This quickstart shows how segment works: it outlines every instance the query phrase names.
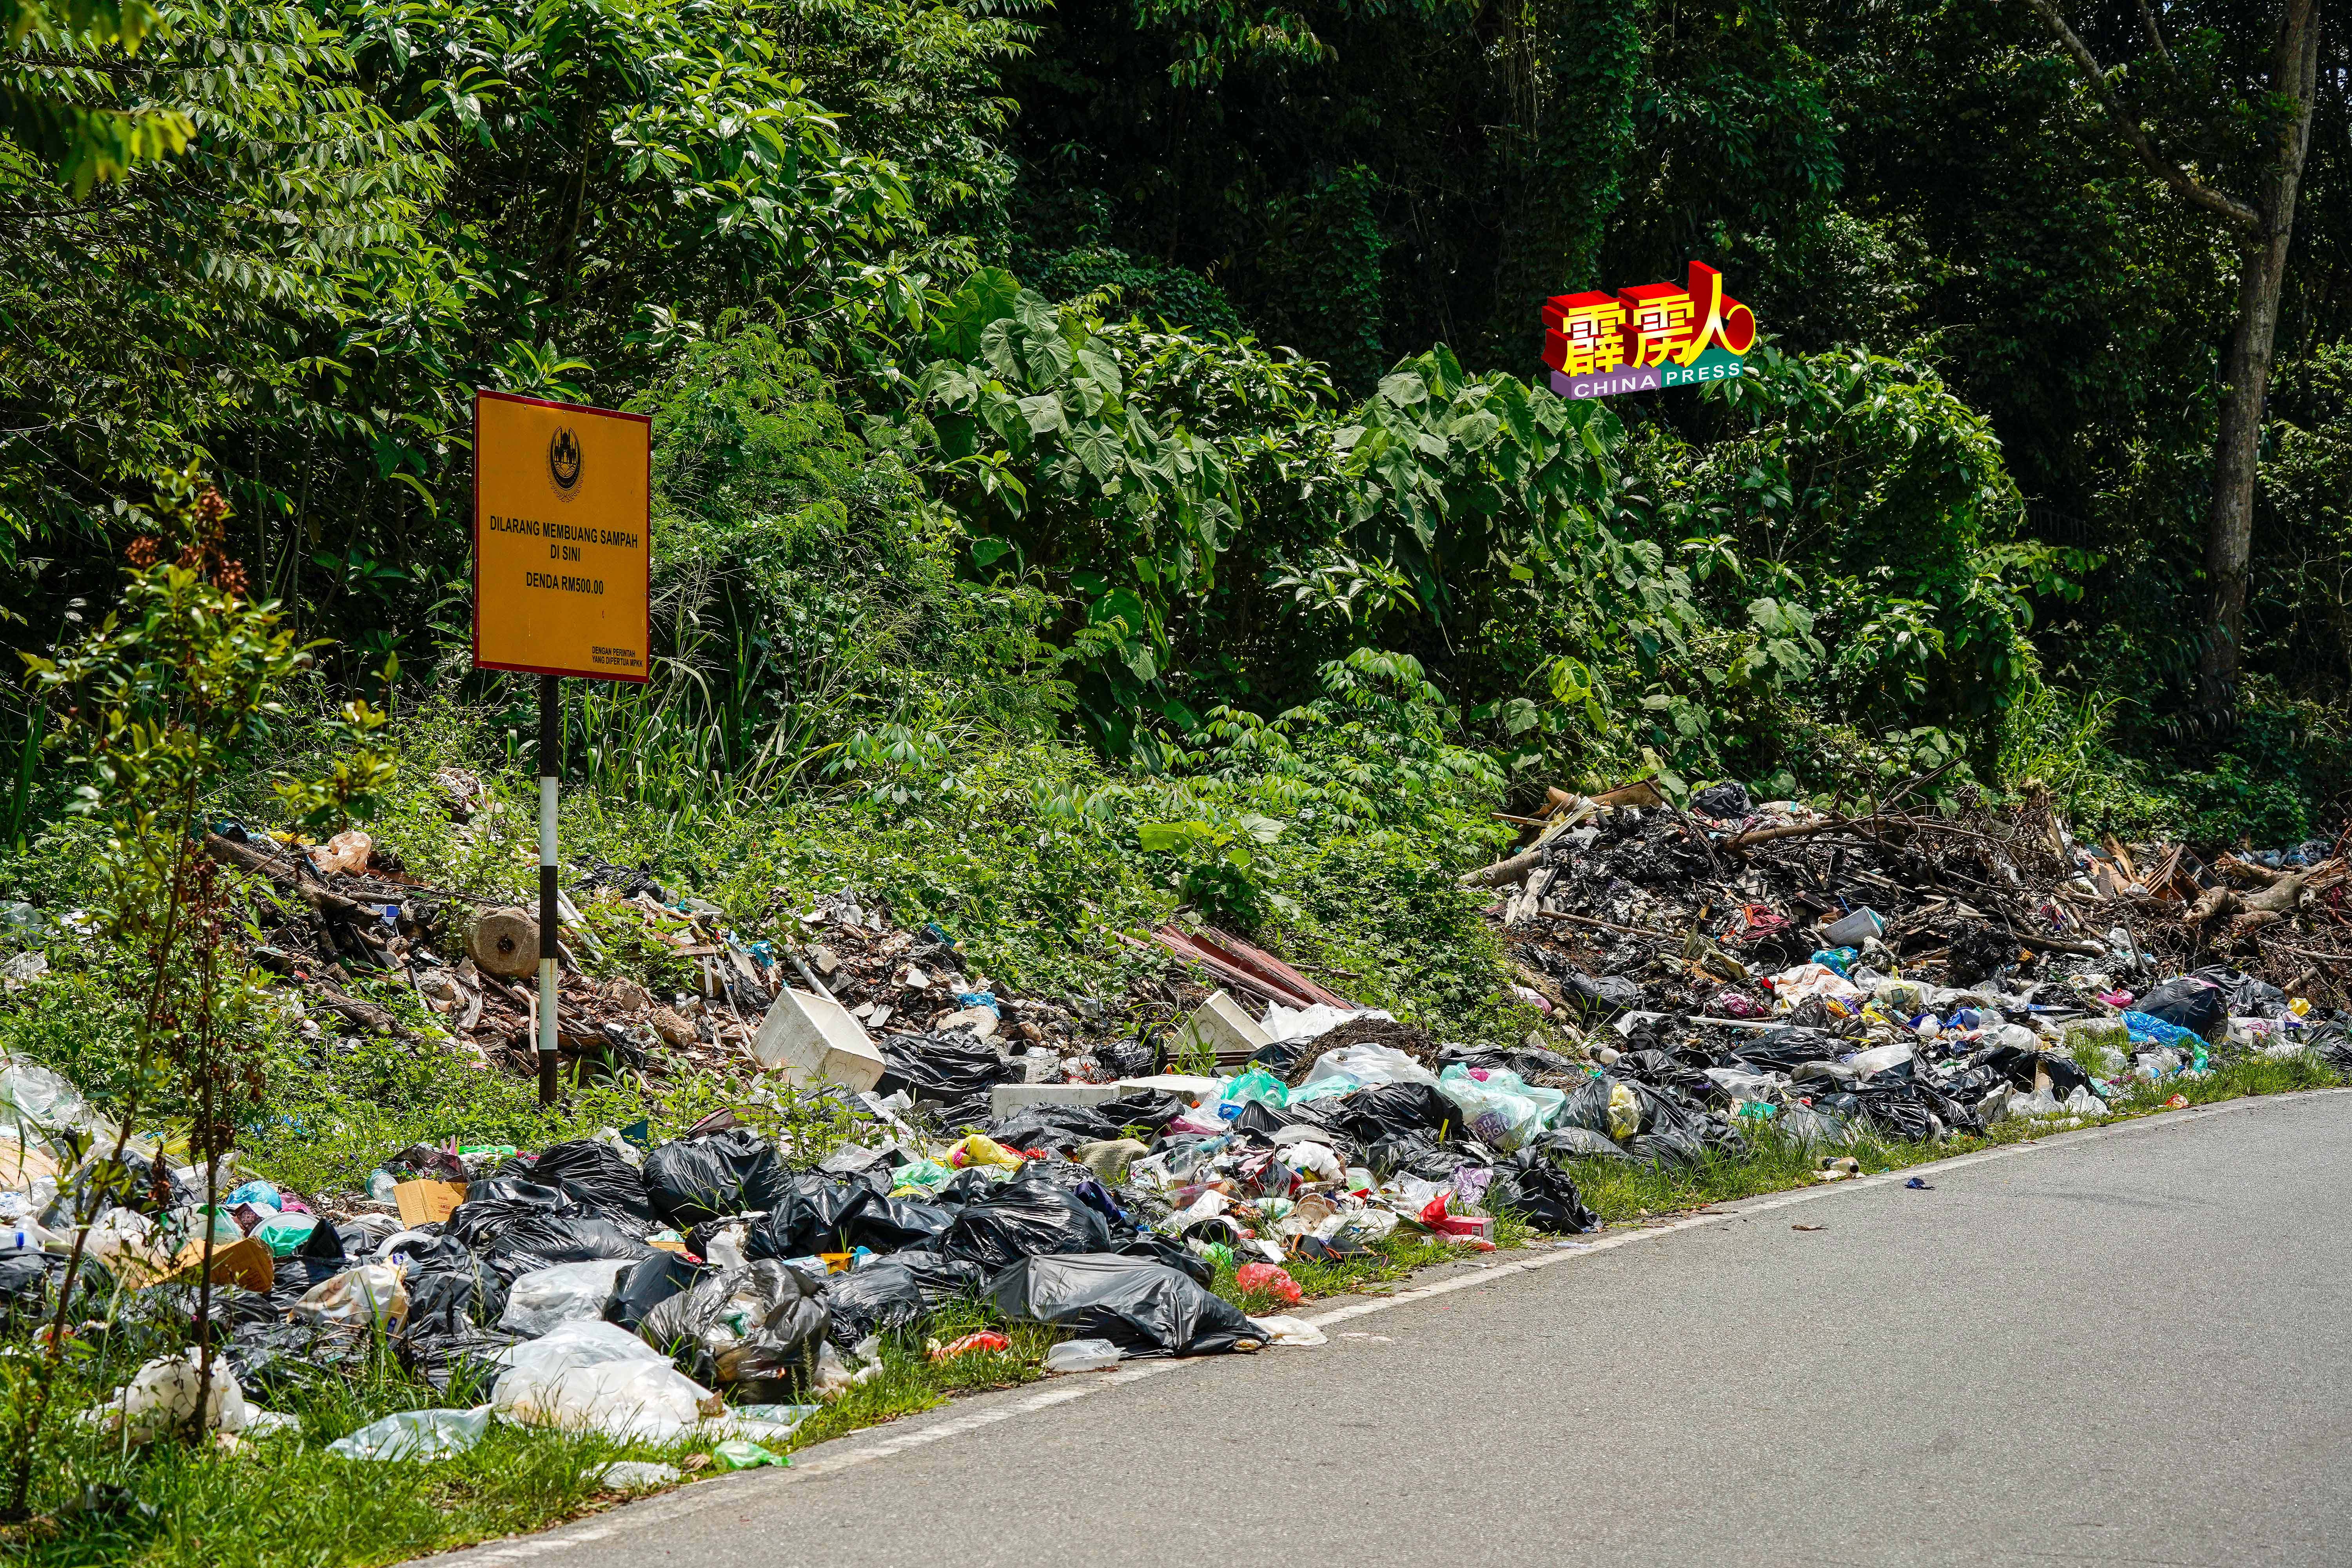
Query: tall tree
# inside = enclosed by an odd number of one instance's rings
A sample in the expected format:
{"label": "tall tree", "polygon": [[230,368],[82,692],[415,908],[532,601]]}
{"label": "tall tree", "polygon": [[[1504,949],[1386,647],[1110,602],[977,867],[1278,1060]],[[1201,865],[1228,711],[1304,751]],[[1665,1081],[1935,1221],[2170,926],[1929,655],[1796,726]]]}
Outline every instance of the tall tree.
{"label": "tall tree", "polygon": [[[2207,716],[2223,723],[2235,712],[2263,414],[2317,86],[2321,21],[2320,0],[2283,0],[2264,58],[2250,48],[2252,31],[2201,26],[2169,43],[2152,0],[2137,0],[2142,53],[2121,67],[2109,69],[2050,0],[2027,0],[2074,62],[2127,146],[2173,195],[2225,226],[2241,258],[2234,321],[2221,362],[2221,396],[2205,554],[2210,597],[2199,666],[2199,700]],[[2168,16],[2194,15],[2192,7],[2167,7]]]}

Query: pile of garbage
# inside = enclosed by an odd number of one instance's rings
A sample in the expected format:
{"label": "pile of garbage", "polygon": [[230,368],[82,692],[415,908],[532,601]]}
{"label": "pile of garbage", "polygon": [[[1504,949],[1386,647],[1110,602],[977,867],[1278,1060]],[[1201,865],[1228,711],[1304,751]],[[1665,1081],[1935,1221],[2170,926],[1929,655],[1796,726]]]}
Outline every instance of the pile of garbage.
{"label": "pile of garbage", "polygon": [[[1360,1258],[1399,1235],[1491,1250],[1500,1216],[1562,1236],[1597,1227],[1577,1184],[1595,1162],[1693,1162],[1790,1138],[1834,1154],[1864,1136],[1926,1141],[2021,1118],[2090,1119],[2139,1087],[2206,1072],[2232,1054],[2314,1051],[2352,1070],[2352,1016],[2341,1011],[2352,938],[2340,845],[2200,861],[2176,846],[2082,845],[2053,816],[1833,816],[1718,785],[1678,808],[1645,784],[1593,798],[1558,794],[1526,849],[1465,879],[1494,889],[1521,996],[1549,1023],[1506,1048],[1457,1045],[1356,1003],[1249,942],[1207,927],[1152,932],[1168,973],[1130,998],[1167,1026],[1158,1036],[1098,1001],[1020,998],[971,966],[939,926],[908,931],[852,892],[773,911],[770,935],[748,939],[638,871],[592,864],[572,885],[583,900],[625,910],[700,983],[669,996],[567,970],[560,1035],[576,1062],[649,1074],[719,1068],[742,1085],[741,1102],[662,1142],[642,1123],[534,1151],[453,1143],[386,1152],[343,1193],[295,1194],[226,1163],[206,1174],[138,1138],[113,1166],[114,1130],[55,1073],[0,1060],[0,1215],[18,1227],[0,1254],[0,1306],[37,1303],[78,1239],[107,1291],[182,1313],[208,1258],[228,1381],[203,1418],[230,1434],[275,1423],[246,1395],[357,1364],[377,1333],[453,1405],[378,1422],[335,1445],[354,1458],[456,1451],[493,1418],[659,1441],[705,1436],[749,1464],[826,1400],[877,1376],[950,1304],[1062,1333],[1046,1370],[1320,1342],[1298,1319],[1247,1316],[1232,1300],[1297,1301],[1292,1265]],[[345,1022],[398,1027],[341,987],[356,971],[398,974],[489,1063],[528,1061],[533,995],[517,983],[538,944],[522,911],[485,910],[416,884],[360,834],[301,847],[228,826],[207,842],[278,889],[264,960]],[[92,1417],[135,1436],[196,1415],[184,1358],[158,1357]],[[1004,1335],[988,1328],[927,1347],[935,1357],[1003,1352]],[[565,946],[598,940],[567,893]],[[804,1142],[813,1101],[832,1134]]]}
{"label": "pile of garbage", "polygon": [[[0,1204],[19,1228],[0,1259],[0,1295],[37,1311],[80,1234],[86,1298],[184,1321],[208,1267],[221,1354],[203,1422],[232,1436],[282,1429],[286,1421],[252,1403],[288,1383],[358,1369],[379,1334],[452,1405],[377,1422],[335,1445],[354,1458],[448,1453],[479,1439],[490,1417],[641,1440],[775,1443],[822,1403],[883,1373],[885,1339],[909,1344],[950,1302],[1058,1333],[1046,1371],[1092,1371],[1130,1356],[1194,1355],[1321,1342],[1320,1333],[1294,1317],[1249,1317],[1229,1297],[1297,1302],[1293,1260],[1356,1258],[1398,1233],[1490,1251],[1499,1212],[1565,1233],[1596,1225],[1560,1165],[1517,1136],[1499,1062],[1455,1052],[1438,1064],[1383,1015],[1324,1003],[1254,1016],[1220,990],[1187,1023],[1186,1053],[1250,1050],[1252,1065],[1228,1075],[1143,1074],[1103,1082],[1031,1068],[1052,1015],[1021,1008],[1036,1037],[982,1031],[1003,1016],[963,992],[957,1016],[873,1043],[844,999],[871,1018],[911,988],[904,966],[949,964],[946,952],[879,931],[866,951],[818,953],[843,993],[782,989],[753,1034],[776,1058],[771,1075],[835,1104],[854,1135],[806,1159],[765,1128],[760,1095],[662,1143],[618,1128],[543,1149],[419,1145],[387,1153],[351,1196],[291,1192],[225,1161],[207,1176],[152,1140],[130,1139],[114,1164],[116,1130],[53,1072],[18,1062],[0,1069],[0,1097],[21,1131]],[[197,1419],[194,1362],[177,1352],[151,1361],[91,1418],[138,1441]],[[939,1357],[1005,1350],[992,1329],[929,1347]]]}
{"label": "pile of garbage", "polygon": [[[782,905],[769,911],[776,937],[754,937],[728,927],[716,903],[666,890],[650,872],[590,861],[559,894],[558,1046],[569,1077],[632,1073],[651,1086],[702,1072],[733,1076],[774,1065],[760,1040],[764,1017],[793,982],[845,1010],[872,1033],[923,1036],[955,1030],[1024,1058],[1010,1073],[1034,1082],[1100,1081],[1148,1068],[1150,1058],[1101,1002],[1082,997],[1082,1011],[1013,996],[982,974],[968,974],[951,940],[936,926],[907,931],[847,890],[803,910]],[[353,830],[320,846],[253,832],[228,821],[206,837],[210,852],[270,884],[258,910],[268,939],[254,951],[257,963],[283,979],[302,1035],[321,1043],[352,1031],[405,1037],[412,1033],[394,1011],[352,993],[354,976],[391,979],[410,988],[447,1034],[490,1068],[536,1073],[537,914],[431,887],[408,875],[387,847]],[[596,980],[585,969],[618,970],[596,931],[628,929],[639,965],[649,952],[667,972],[691,973],[691,987],[659,994],[626,974]],[[488,811],[472,776],[446,771],[440,777],[453,810]]]}
{"label": "pile of garbage", "polygon": [[[1755,803],[1737,783],[1702,790],[1678,808],[1646,781],[1593,798],[1556,791],[1527,848],[1464,879],[1498,891],[1491,914],[1507,931],[1520,995],[1584,1043],[1601,1077],[1529,1075],[1590,1103],[1546,1111],[1534,1125],[1611,1131],[1628,1153],[1679,1155],[1738,1147],[1744,1131],[1768,1126],[1809,1142],[1845,1142],[1862,1130],[1901,1140],[1979,1131],[2011,1117],[2095,1117],[2137,1086],[2208,1071],[2227,1054],[2318,1052],[2340,1070],[2352,1068],[2352,1016],[2342,1010],[2352,963],[2343,847],[2322,841],[2206,864],[2180,845],[2082,844],[2053,813],[1903,814],[1898,798],[1864,816],[1835,816],[1788,801]],[[1601,1098],[1619,1114],[1604,1126]]]}

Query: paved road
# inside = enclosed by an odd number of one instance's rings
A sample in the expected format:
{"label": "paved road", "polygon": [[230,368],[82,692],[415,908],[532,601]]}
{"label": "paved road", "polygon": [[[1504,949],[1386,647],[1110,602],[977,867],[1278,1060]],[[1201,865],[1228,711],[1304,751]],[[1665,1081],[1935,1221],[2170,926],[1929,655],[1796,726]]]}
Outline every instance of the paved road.
{"label": "paved road", "polygon": [[789,1475],[753,1471],[610,1513],[553,1536],[439,1560],[484,1568],[528,1561],[568,1568],[748,1568],[752,1565],[1203,1564],[1222,1568],[1422,1563],[2352,1563],[2352,1092],[2222,1106],[1936,1169],[1930,1193],[1885,1182],[1756,1202],[1637,1242],[1552,1256],[1559,1262],[1331,1324],[1328,1346],[1055,1380],[807,1450]]}

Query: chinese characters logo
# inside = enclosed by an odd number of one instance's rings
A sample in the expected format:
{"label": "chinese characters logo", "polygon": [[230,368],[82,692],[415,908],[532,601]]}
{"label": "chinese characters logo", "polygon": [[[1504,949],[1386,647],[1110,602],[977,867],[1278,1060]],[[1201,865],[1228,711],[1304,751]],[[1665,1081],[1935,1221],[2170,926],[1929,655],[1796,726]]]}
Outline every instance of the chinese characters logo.
{"label": "chinese characters logo", "polygon": [[1718,271],[1694,260],[1685,287],[1662,282],[1629,288],[1615,295],[1594,291],[1554,297],[1541,308],[1546,334],[1542,358],[1551,370],[1551,388],[1561,396],[1582,398],[1732,378],[1741,374],[1741,359],[1754,344],[1757,329],[1753,311],[1724,293]]}

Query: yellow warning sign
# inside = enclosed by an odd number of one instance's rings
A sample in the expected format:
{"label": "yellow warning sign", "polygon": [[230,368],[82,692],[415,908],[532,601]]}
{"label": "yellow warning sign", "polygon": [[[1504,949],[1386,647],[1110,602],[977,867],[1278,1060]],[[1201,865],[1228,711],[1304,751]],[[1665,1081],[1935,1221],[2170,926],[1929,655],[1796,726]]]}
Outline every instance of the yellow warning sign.
{"label": "yellow warning sign", "polygon": [[638,682],[649,679],[650,419],[643,416],[478,390],[475,406],[475,590],[474,662],[476,668]]}

